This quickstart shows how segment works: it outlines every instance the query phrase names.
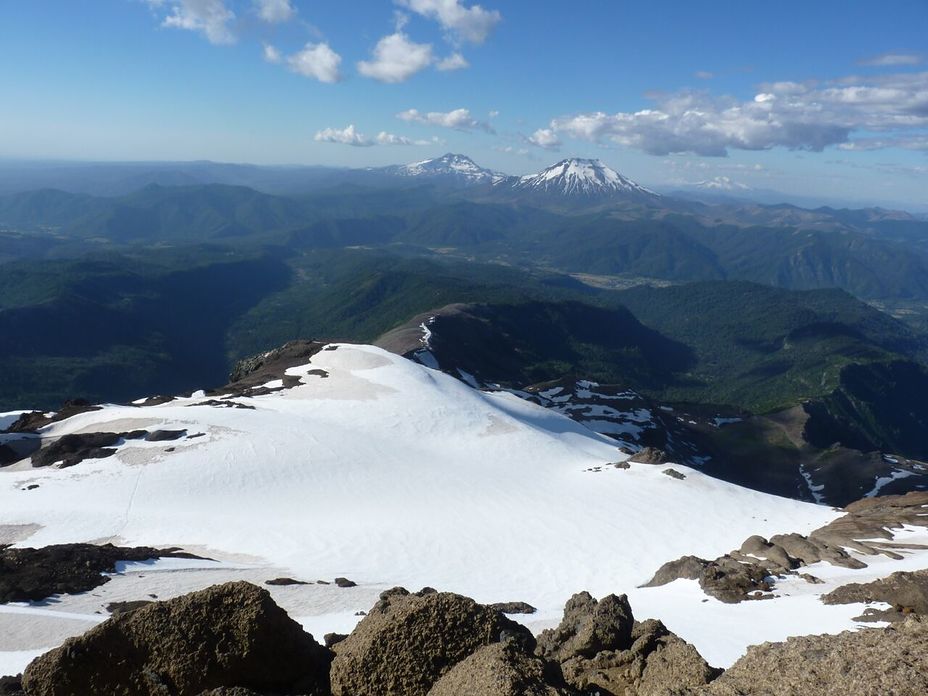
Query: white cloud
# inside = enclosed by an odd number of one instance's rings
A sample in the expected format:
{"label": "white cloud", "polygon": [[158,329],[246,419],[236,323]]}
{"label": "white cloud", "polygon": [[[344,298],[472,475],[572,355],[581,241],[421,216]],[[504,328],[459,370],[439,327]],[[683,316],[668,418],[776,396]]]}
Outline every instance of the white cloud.
{"label": "white cloud", "polygon": [[373,141],[360,133],[356,130],[354,125],[351,124],[343,129],[326,128],[317,132],[314,137],[314,141],[342,144],[358,147],[368,147],[374,145]]}
{"label": "white cloud", "polygon": [[394,0],[400,5],[416,13],[436,21],[456,38],[475,43],[482,43],[501,20],[501,14],[496,10],[486,10],[481,5],[464,6],[460,0]]}
{"label": "white cloud", "polygon": [[861,65],[882,67],[908,65],[920,65],[923,61],[923,56],[916,54],[885,53],[859,61]]}
{"label": "white cloud", "polygon": [[510,145],[504,146],[493,146],[492,149],[498,152],[509,154],[513,154],[530,158],[534,158],[530,150],[523,148],[517,148]]}
{"label": "white cloud", "polygon": [[694,75],[697,78],[703,80],[709,80],[713,79],[715,74],[709,71],[700,70],[695,72]]}
{"label": "white cloud", "polygon": [[264,21],[268,23],[281,23],[289,21],[295,17],[296,11],[290,0],[254,0],[254,5],[259,17]]}
{"label": "white cloud", "polygon": [[498,110],[492,110],[488,112],[488,117],[491,119],[498,117],[500,113]]}
{"label": "white cloud", "polygon": [[462,69],[469,67],[469,63],[460,53],[456,52],[437,63],[436,68],[441,71],[452,71]]}
{"label": "white cloud", "polygon": [[852,135],[857,132],[881,133],[885,142],[893,141],[897,146],[919,149],[912,136],[923,136],[928,126],[928,72],[863,77],[851,76],[824,83],[777,82],[763,85],[752,99],[743,101],[730,97],[714,97],[702,92],[684,92],[657,97],[655,108],[632,112],[592,112],[569,115],[552,120],[549,129],[559,134],[599,142],[611,142],[640,149],[651,154],[690,153],[705,156],[726,156],[729,149],[761,150],[775,147],[819,151],[829,146],[853,143]]}
{"label": "white cloud", "polygon": [[558,150],[562,144],[560,139],[556,133],[550,129],[537,129],[532,135],[527,138],[528,142],[536,146],[549,150]]}
{"label": "white cloud", "polygon": [[422,123],[427,125],[438,126],[463,131],[483,130],[489,133],[495,133],[494,129],[486,122],[482,122],[472,117],[468,109],[461,108],[446,112],[434,112],[422,113],[416,109],[409,109],[398,114],[398,118],[404,121]]}
{"label": "white cloud", "polygon": [[326,83],[335,83],[341,79],[340,70],[341,56],[331,49],[327,43],[307,43],[303,49],[287,58],[287,62],[291,70],[301,75],[319,80]]}
{"label": "white cloud", "polygon": [[153,9],[157,11],[165,7],[169,8],[169,13],[163,17],[162,26],[200,32],[212,43],[217,44],[235,43],[236,37],[230,25],[235,19],[235,14],[226,5],[224,0],[147,0],[147,4]]}
{"label": "white cloud", "polygon": [[356,147],[370,147],[375,145],[408,146],[443,144],[439,139],[435,138],[427,140],[417,140],[384,131],[379,132],[374,138],[368,137],[358,131],[352,123],[343,129],[328,128],[318,131],[314,137],[314,141],[348,145]]}
{"label": "white cloud", "polygon": [[432,48],[431,44],[418,44],[410,40],[401,30],[380,39],[374,48],[371,61],[360,61],[357,65],[359,72],[363,75],[386,83],[400,83],[432,64],[433,60]]}
{"label": "white cloud", "polygon": [[279,50],[273,45],[265,43],[263,46],[263,56],[265,61],[270,63],[277,64],[282,62],[283,58]]}

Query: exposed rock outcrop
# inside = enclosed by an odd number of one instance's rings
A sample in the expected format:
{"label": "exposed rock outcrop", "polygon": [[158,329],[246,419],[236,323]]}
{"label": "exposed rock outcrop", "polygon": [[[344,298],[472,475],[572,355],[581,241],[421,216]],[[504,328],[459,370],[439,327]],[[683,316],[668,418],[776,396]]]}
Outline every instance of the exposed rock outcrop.
{"label": "exposed rock outcrop", "polygon": [[538,654],[558,662],[564,678],[569,685],[585,694],[627,694],[670,695],[680,693],[686,688],[706,685],[720,672],[705,662],[695,648],[668,631],[660,621],[652,620],[636,623],[625,596],[611,595],[597,602],[587,592],[576,594],[567,603],[563,620],[557,628],[542,632],[538,640]]}
{"label": "exposed rock outcrop", "polygon": [[903,620],[910,614],[928,615],[928,569],[909,572],[896,572],[887,577],[868,583],[853,583],[841,586],[822,597],[824,604],[837,604],[882,602],[892,605],[888,610],[868,609],[860,620],[897,622]]}
{"label": "exposed rock outcrop", "polygon": [[535,607],[525,602],[517,601],[513,602],[508,602],[496,603],[489,605],[491,608],[506,614],[534,614],[537,610]]}
{"label": "exposed rock outcrop", "polygon": [[434,592],[411,594],[400,587],[383,593],[380,600],[363,619],[349,637],[334,646],[336,656],[331,667],[332,689],[334,696],[425,696],[436,682],[456,664],[484,646],[499,642],[502,634],[512,635],[515,641],[532,647],[535,641],[528,630],[492,609],[460,595]]}
{"label": "exposed rock outcrop", "polygon": [[626,596],[609,595],[598,601],[587,592],[574,594],[566,603],[562,620],[557,628],[543,631],[538,637],[538,655],[561,663],[576,657],[592,657],[604,650],[621,650],[630,647],[632,630],[634,622],[632,611]]}
{"label": "exposed rock outcrop", "polygon": [[911,616],[903,623],[887,629],[868,629],[836,635],[798,637],[779,643],[766,643],[748,648],[747,653],[707,688],[691,693],[716,696],[802,696],[814,694],[818,696],[883,695],[912,696],[928,693],[928,623]]}
{"label": "exposed rock outcrop", "polygon": [[237,687],[280,694],[327,695],[330,654],[274,603],[267,591],[245,582],[231,582],[164,602],[159,602],[113,618],[31,662],[23,676],[23,686],[29,696],[72,696],[76,694],[105,694],[113,696],[196,694],[221,687]]}
{"label": "exposed rock outcrop", "polygon": [[[286,369],[307,364],[310,358],[328,345],[320,341],[294,340],[279,348],[240,360],[234,366],[229,376],[229,383],[222,388],[209,391],[208,395],[257,396],[279,390],[265,386],[269,382],[279,380],[283,383],[279,388],[286,389],[300,384],[301,378],[286,374]],[[324,370],[314,370],[309,373],[321,377],[329,376]]]}
{"label": "exposed rock outcrop", "polygon": [[143,561],[164,557],[198,558],[175,549],[162,550],[146,547],[117,547],[112,545],[74,544],[64,544],[38,548],[0,548],[0,603],[19,601],[37,601],[55,594],[73,594],[90,590],[109,581],[109,577],[102,574],[116,571],[116,561]]}
{"label": "exposed rock outcrop", "polygon": [[630,458],[629,461],[633,463],[638,463],[660,465],[668,462],[668,456],[664,450],[653,447],[645,447]]}
{"label": "exposed rock outcrop", "polygon": [[748,538],[741,547],[711,561],[689,555],[664,564],[643,587],[660,586],[679,578],[696,579],[706,593],[722,601],[732,603],[748,599],[767,598],[777,575],[797,574],[811,582],[816,582],[815,578],[796,571],[804,566],[823,561],[851,569],[865,568],[867,564],[849,554],[847,549],[869,556],[881,554],[897,560],[902,558],[900,551],[924,547],[919,545],[894,542],[891,530],[907,525],[928,527],[928,492],[916,491],[904,495],[860,500],[846,507],[844,516],[810,533],[808,537],[797,534],[774,535],[768,540],[756,535]]}

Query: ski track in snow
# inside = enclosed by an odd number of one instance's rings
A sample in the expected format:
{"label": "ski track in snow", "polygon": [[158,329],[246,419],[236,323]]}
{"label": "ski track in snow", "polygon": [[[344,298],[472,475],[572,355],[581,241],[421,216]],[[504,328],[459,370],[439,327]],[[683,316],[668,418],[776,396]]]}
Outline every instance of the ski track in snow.
{"label": "ski track in snow", "polygon": [[[634,463],[627,471],[604,465],[626,459],[612,441],[559,414],[504,392],[482,393],[455,379],[373,347],[341,344],[286,372],[303,377],[302,385],[270,395],[234,398],[256,410],[197,406],[193,397],[149,407],[111,406],[47,427],[47,435],[99,431],[124,420],[207,435],[168,443],[174,450],[130,440],[112,458],[85,461],[72,468],[0,472],[0,525],[38,525],[20,546],[115,539],[123,545],[178,546],[224,563],[187,567],[172,558],[124,571],[98,590],[13,612],[0,605],[0,635],[15,636],[0,644],[0,672],[19,671],[33,655],[100,621],[100,602],[144,598],[149,592],[164,598],[230,579],[264,580],[282,575],[309,581],[345,576],[359,583],[358,588],[311,585],[270,589],[278,601],[314,635],[349,630],[382,590],[399,584],[413,590],[427,585],[468,595],[481,602],[526,601],[540,609],[536,615],[514,617],[537,631],[559,622],[565,601],[575,592],[628,593],[637,619],[660,618],[717,666],[727,666],[751,644],[789,635],[850,629],[861,606],[823,606],[807,587],[775,600],[724,606],[685,580],[660,588],[639,589],[662,563],[689,554],[712,558],[738,547],[750,534],[807,533],[840,515],[829,508],[752,491],[688,470],[684,482],[662,475],[662,467]],[[832,582],[853,582],[867,572],[840,570]],[[40,484],[34,491],[21,491],[25,479]],[[306,374],[317,367],[328,371],[325,379]],[[63,613],[54,626],[47,625],[55,612]]]}

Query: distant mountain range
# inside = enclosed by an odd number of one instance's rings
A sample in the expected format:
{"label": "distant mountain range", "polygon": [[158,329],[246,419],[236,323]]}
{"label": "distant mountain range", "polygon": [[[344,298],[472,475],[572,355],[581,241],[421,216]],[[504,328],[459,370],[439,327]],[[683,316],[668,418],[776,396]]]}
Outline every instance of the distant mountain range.
{"label": "distant mountain range", "polygon": [[[745,186],[730,177],[720,176],[691,184],[652,186],[646,189],[605,165],[592,160],[569,158],[531,175],[513,176],[480,166],[465,154],[448,154],[403,165],[360,169],[323,166],[277,166],[206,162],[41,162],[0,160],[0,196],[48,188],[100,196],[117,196],[132,193],[152,184],[164,186],[190,186],[212,184],[243,186],[274,195],[293,195],[321,192],[342,186],[391,187],[428,184],[461,189],[477,189],[494,184],[513,185],[520,180],[527,182],[549,181],[563,165],[577,173],[584,170],[601,173],[605,178],[600,182],[617,184],[615,191],[628,194],[657,192],[669,197],[715,204],[754,202],[764,204],[789,204],[812,208],[823,206],[857,208],[876,203],[872,201],[832,200]],[[878,204],[883,207],[911,209],[923,220],[928,219],[928,204],[899,205],[883,201]],[[582,190],[584,175],[573,178]]]}

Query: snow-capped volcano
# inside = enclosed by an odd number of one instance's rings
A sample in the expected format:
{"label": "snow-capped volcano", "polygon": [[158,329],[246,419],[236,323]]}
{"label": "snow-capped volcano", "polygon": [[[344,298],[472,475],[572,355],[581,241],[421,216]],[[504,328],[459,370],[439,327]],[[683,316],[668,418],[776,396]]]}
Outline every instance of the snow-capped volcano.
{"label": "snow-capped volcano", "polygon": [[657,198],[659,195],[623,176],[597,159],[570,158],[561,161],[533,175],[524,176],[515,181],[512,187],[518,190],[558,194],[569,196],[595,197],[622,194]]}
{"label": "snow-capped volcano", "polygon": [[392,173],[400,176],[415,177],[440,177],[450,179],[462,184],[493,184],[508,178],[505,174],[481,167],[466,155],[449,153],[440,157],[429,159],[392,168]]}

